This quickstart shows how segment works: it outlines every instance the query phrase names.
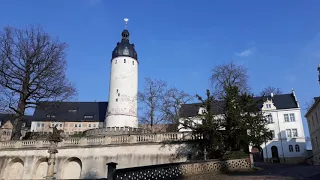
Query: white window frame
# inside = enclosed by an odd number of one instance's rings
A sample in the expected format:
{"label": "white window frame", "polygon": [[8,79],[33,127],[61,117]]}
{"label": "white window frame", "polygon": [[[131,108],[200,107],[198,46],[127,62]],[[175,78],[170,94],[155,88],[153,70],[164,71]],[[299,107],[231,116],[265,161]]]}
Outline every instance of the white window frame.
{"label": "white window frame", "polygon": [[291,122],[295,122],[296,121],[295,118],[295,114],[294,113],[290,113],[289,116],[290,123]]}
{"label": "white window frame", "polygon": [[284,114],[284,121],[286,122],[290,122],[289,114]]}
{"label": "white window frame", "polygon": [[288,138],[292,138],[292,130],[290,129],[286,129],[286,137]]}

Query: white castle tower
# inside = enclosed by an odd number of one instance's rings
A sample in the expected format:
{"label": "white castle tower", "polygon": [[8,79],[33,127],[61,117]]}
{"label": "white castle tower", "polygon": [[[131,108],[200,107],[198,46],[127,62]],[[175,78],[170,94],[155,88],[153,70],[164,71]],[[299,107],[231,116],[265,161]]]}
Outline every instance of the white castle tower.
{"label": "white castle tower", "polygon": [[[134,47],[134,44],[130,44],[129,39],[129,32],[126,27],[122,33],[122,38],[121,42],[118,42],[115,48],[112,53],[110,82],[109,97],[108,107],[106,121],[106,127],[127,127],[138,128],[137,107],[138,80],[138,63],[137,54]],[[124,19],[127,27],[128,19]]]}

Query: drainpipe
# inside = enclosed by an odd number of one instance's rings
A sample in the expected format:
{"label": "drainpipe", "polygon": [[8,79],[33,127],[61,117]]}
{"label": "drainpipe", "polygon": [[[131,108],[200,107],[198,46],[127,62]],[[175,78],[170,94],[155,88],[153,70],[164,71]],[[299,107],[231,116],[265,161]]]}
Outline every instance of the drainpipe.
{"label": "drainpipe", "polygon": [[279,119],[278,111],[277,113],[277,117],[279,130],[280,139],[282,152],[284,162],[285,162],[285,158],[284,153],[282,139],[280,126]]}

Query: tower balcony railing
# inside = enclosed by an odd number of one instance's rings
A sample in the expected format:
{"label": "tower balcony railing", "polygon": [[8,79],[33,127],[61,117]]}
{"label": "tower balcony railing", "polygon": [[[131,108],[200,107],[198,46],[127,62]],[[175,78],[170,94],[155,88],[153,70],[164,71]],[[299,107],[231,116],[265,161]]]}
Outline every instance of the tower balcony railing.
{"label": "tower balcony railing", "polygon": [[[201,136],[197,136],[189,132],[171,132],[173,133],[141,134],[128,134],[120,135],[88,137],[79,137],[67,138],[58,144],[58,147],[77,147],[81,146],[85,147],[100,146],[110,145],[123,144],[132,144],[155,143],[159,143],[171,141],[171,142],[178,141],[188,141],[195,140],[201,138]],[[48,148],[50,145],[49,141],[45,140],[21,140],[19,141],[4,141],[0,142],[0,150],[11,149],[20,149],[18,148],[24,149],[33,148],[31,149],[38,148]]]}

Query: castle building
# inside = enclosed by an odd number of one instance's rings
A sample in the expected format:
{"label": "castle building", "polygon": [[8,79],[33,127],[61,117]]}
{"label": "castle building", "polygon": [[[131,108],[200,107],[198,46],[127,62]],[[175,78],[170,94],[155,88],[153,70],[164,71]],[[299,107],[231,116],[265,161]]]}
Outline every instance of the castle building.
{"label": "castle building", "polygon": [[86,130],[93,129],[102,128],[104,123],[106,111],[108,104],[107,102],[40,102],[36,108],[32,118],[31,128],[31,132],[44,132],[44,133],[52,131],[52,126],[57,126],[57,129],[63,130],[65,134],[70,135],[81,133]]}
{"label": "castle building", "polygon": [[313,105],[311,106],[305,116],[307,119],[310,135],[310,137],[312,145],[312,160],[314,164],[320,165],[320,97],[316,97],[315,96]]}
{"label": "castle building", "polygon": [[[294,163],[304,161],[307,155],[306,148],[306,142],[302,120],[301,111],[295,92],[292,89],[292,93],[288,94],[274,95],[272,92],[269,96],[261,97],[256,97],[257,100],[264,98],[264,103],[259,105],[259,107],[266,117],[269,122],[267,126],[273,135],[272,139],[265,142],[259,147],[255,147],[250,151],[257,151],[261,154],[258,158],[265,161],[279,162]],[[194,104],[185,104],[181,106],[181,124],[187,119],[191,119],[196,124],[202,121],[196,116],[203,113],[204,108],[198,103]],[[215,101],[212,106],[212,110],[215,115],[215,118],[222,118],[222,111],[224,104],[222,101]],[[191,129],[185,128],[180,124],[180,132],[192,131]]]}

